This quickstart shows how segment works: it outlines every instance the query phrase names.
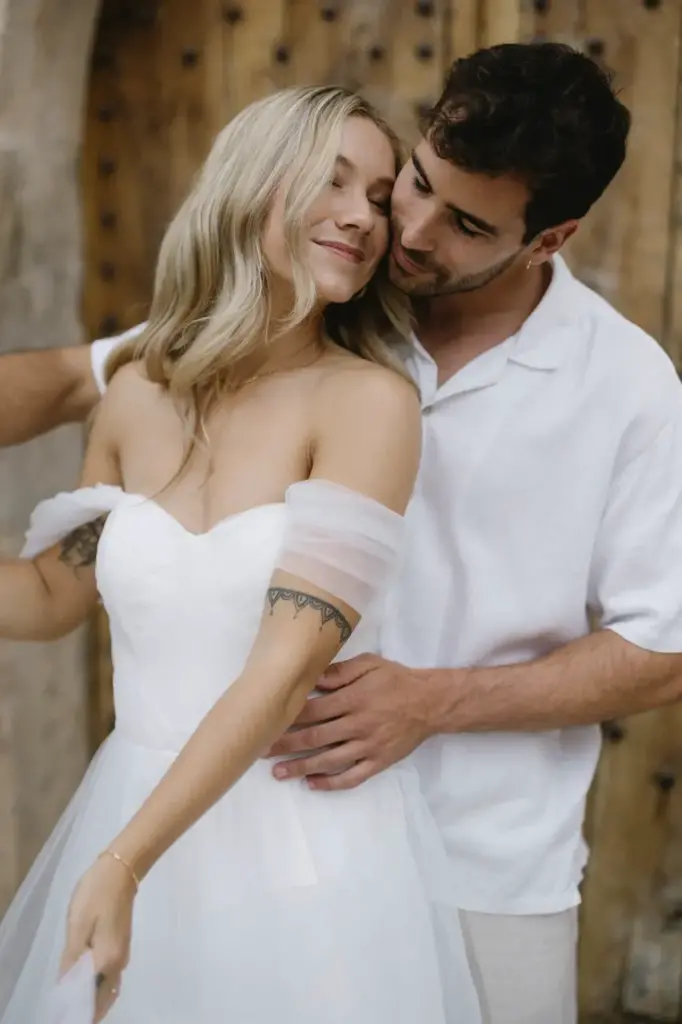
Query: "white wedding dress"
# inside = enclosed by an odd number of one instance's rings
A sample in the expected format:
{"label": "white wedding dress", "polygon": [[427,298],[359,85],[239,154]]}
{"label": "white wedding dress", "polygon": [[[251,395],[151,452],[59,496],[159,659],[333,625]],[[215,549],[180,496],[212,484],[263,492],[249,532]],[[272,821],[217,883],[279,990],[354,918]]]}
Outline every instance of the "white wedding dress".
{"label": "white wedding dress", "polygon": [[[480,1018],[457,915],[448,893],[448,866],[439,835],[422,798],[416,772],[409,760],[349,792],[313,793],[301,782],[275,782],[268,761],[261,760],[161,859],[142,884],[135,904],[131,960],[107,1024],[479,1024]],[[110,512],[100,539],[96,566],[98,587],[110,619],[115,679],[116,726],[95,757],[79,789],[19,891],[0,927],[0,1024],[46,1024],[64,939],[67,906],[77,880],[140,806],[209,709],[240,672],[256,634],[287,516],[287,502],[264,505],[228,518],[203,535],[190,533],[156,502],[102,484],[43,501],[34,514],[24,556],[45,549],[79,525]],[[372,615],[364,618],[342,653],[346,658],[375,647]]]}

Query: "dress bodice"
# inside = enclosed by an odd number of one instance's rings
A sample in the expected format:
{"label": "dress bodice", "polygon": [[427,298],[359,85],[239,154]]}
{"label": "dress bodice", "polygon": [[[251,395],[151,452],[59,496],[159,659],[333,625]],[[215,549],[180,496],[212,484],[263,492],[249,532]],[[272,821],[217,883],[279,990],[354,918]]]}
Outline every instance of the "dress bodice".
{"label": "dress bodice", "polygon": [[[108,516],[99,540],[96,567],[98,589],[110,621],[117,726],[143,745],[178,751],[223,692],[240,674],[259,628],[267,589],[281,548],[287,511],[286,502],[266,504],[229,516],[204,533],[193,534],[153,499],[126,492],[117,487],[102,485],[60,495],[48,501],[29,532],[25,556],[52,529],[51,540],[104,512]],[[375,611],[364,617],[338,657],[346,658],[376,648]]]}

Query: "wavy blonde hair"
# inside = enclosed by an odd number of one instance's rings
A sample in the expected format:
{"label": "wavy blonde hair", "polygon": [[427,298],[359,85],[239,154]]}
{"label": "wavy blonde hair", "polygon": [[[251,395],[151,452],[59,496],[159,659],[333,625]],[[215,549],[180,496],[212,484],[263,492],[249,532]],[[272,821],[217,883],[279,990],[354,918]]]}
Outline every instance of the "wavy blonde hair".
{"label": "wavy blonde hair", "polygon": [[[194,433],[208,407],[225,389],[237,386],[245,379],[244,369],[275,343],[279,332],[272,327],[270,278],[262,244],[266,221],[276,192],[291,171],[284,204],[284,235],[291,252],[295,301],[286,319],[276,326],[284,331],[304,322],[316,306],[316,291],[312,274],[302,255],[306,212],[332,179],[344,124],[349,117],[358,116],[373,121],[391,143],[398,172],[405,154],[396,135],[367,101],[340,86],[284,89],[244,108],[218,135],[194,185],[166,232],[159,254],[149,320],[143,333],[113,352],[104,371],[107,382],[121,366],[133,360],[143,360],[149,379],[160,384],[194,416]],[[367,287],[350,302],[328,306],[324,318],[326,332],[335,343],[364,358],[407,375],[383,339],[393,331],[408,337],[411,326],[410,302],[389,280],[385,258]]]}

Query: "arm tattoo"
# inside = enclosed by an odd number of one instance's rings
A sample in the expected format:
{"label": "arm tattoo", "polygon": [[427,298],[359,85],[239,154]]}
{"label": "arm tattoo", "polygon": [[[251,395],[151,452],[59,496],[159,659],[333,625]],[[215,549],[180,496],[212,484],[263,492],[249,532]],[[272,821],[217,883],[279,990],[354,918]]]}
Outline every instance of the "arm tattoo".
{"label": "arm tattoo", "polygon": [[62,540],[59,560],[75,569],[91,566],[95,563],[98,544],[107,516],[103,515],[98,518],[75,529]]}
{"label": "arm tattoo", "polygon": [[309,608],[320,614],[320,631],[329,622],[333,622],[339,630],[342,645],[348,640],[352,632],[352,628],[346,618],[337,608],[320,598],[295,590],[277,587],[272,587],[266,592],[271,616],[275,607],[279,601],[291,602],[294,607],[294,618],[304,609]]}

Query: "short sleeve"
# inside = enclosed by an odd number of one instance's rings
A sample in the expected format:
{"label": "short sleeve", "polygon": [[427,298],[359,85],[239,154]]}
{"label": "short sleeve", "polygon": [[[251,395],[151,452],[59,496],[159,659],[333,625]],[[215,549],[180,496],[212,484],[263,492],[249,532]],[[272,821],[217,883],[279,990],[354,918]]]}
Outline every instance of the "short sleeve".
{"label": "short sleeve", "polygon": [[651,442],[614,477],[592,560],[590,584],[590,604],[600,618],[601,625],[641,648],[662,653],[682,653],[682,390],[679,404]]}
{"label": "short sleeve", "polygon": [[104,376],[105,365],[110,354],[121,345],[141,334],[146,326],[145,322],[115,336],[96,340],[90,345],[92,371],[99,393],[104,394],[106,387]]}
{"label": "short sleeve", "polygon": [[295,484],[289,488],[286,497],[286,517],[282,546],[277,563],[278,568],[306,580],[340,599],[363,616],[377,595],[383,593],[393,573],[403,540],[404,518],[374,499],[330,481],[314,479]]}

